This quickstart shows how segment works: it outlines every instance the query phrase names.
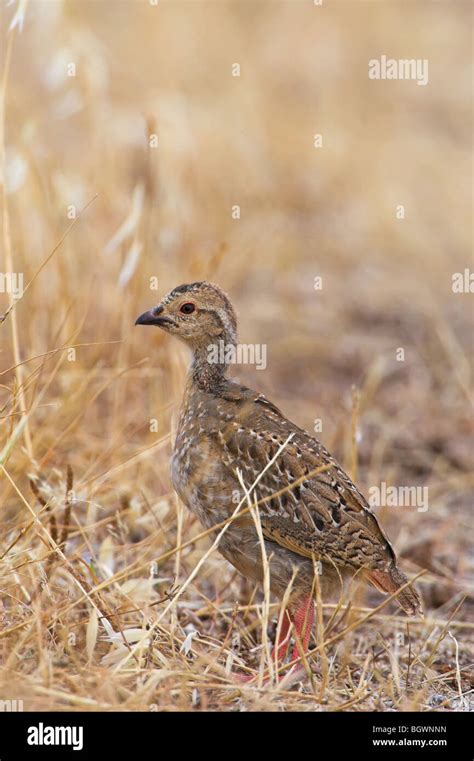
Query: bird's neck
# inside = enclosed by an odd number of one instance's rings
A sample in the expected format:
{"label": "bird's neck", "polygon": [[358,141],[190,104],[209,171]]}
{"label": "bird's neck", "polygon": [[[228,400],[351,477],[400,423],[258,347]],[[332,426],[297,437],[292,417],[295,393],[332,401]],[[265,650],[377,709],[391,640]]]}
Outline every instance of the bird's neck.
{"label": "bird's neck", "polygon": [[193,358],[190,370],[190,378],[193,383],[204,391],[211,392],[220,386],[225,378],[227,370],[229,351],[229,346],[234,346],[234,344],[227,343],[220,338],[216,343],[195,346],[193,352]]}

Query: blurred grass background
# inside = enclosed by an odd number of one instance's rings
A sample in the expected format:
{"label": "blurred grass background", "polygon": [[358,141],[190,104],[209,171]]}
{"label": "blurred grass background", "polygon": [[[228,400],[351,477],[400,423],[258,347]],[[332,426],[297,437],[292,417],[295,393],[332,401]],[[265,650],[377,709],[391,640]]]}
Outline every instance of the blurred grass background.
{"label": "blurred grass background", "polygon": [[[384,507],[378,511],[408,571],[428,570],[420,583],[431,618],[414,629],[416,683],[399,683],[409,651],[392,644],[393,627],[407,628],[388,619],[380,663],[367,667],[368,685],[358,692],[342,674],[360,675],[367,654],[378,649],[381,623],[349,632],[338,652],[344,667],[319,689],[288,694],[243,692],[247,708],[311,709],[319,705],[350,710],[463,707],[470,680],[469,581],[472,577],[472,420],[470,372],[473,320],[471,295],[452,293],[452,274],[471,266],[472,141],[470,4],[461,2],[237,2],[49,2],[3,6],[0,12],[3,125],[2,271],[23,273],[28,290],[12,311],[9,294],[0,292],[0,373],[1,526],[0,697],[24,697],[27,708],[234,708],[229,685],[216,693],[214,663],[250,658],[259,644],[258,597],[215,552],[159,625],[156,639],[147,642],[147,662],[131,659],[112,674],[121,652],[157,613],[150,604],[187,577],[210,544],[203,539],[155,566],[155,559],[201,530],[173,497],[168,472],[172,438],[188,359],[184,348],[158,331],[133,329],[134,318],[176,284],[207,278],[227,290],[239,313],[241,341],[268,345],[267,370],[242,365],[233,375],[271,397],[296,422],[312,432],[316,418],[322,421],[321,439],[349,469],[351,462],[352,387],[358,389],[358,482],[363,490],[380,483],[429,486],[429,511]],[[368,80],[368,60],[381,57],[429,59],[429,82]],[[75,477],[65,556],[56,557],[32,511],[50,533],[55,519],[60,534],[68,463]],[[461,659],[442,624],[469,594],[455,615]],[[119,632],[112,644],[93,602]],[[36,477],[41,499],[30,490],[29,477]],[[8,31],[16,12],[25,23]],[[405,219],[397,219],[397,205],[405,206]],[[314,148],[314,135],[322,134],[322,147]],[[314,277],[322,277],[322,290],[314,290]]]}

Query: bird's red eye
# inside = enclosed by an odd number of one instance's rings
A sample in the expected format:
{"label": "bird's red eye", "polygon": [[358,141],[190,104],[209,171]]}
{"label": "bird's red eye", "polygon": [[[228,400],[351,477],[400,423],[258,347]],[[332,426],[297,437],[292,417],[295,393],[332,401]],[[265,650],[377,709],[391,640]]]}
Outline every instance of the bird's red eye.
{"label": "bird's red eye", "polygon": [[195,306],[192,302],[188,302],[183,304],[180,308],[180,312],[184,314],[190,314],[195,311]]}

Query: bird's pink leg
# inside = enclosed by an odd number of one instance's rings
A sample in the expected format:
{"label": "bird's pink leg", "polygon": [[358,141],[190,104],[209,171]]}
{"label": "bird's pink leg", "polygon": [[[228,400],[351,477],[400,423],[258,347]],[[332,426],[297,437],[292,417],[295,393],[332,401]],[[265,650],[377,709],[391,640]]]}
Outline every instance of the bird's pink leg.
{"label": "bird's pink leg", "polygon": [[295,612],[293,619],[295,627],[295,634],[296,642],[292,654],[292,661],[300,657],[300,646],[305,654],[307,651],[314,621],[315,610],[313,597],[310,596],[302,599]]}
{"label": "bird's pink leg", "polygon": [[290,640],[290,633],[291,619],[289,613],[285,610],[279,634],[277,633],[277,637],[271,655],[271,660],[278,666],[285,658],[287,654]]}
{"label": "bird's pink leg", "polygon": [[[279,636],[272,650],[272,662],[275,662],[275,655],[277,668],[285,658],[287,653],[290,639],[290,626],[293,621],[296,643],[293,649],[291,659],[294,660],[301,658],[300,647],[303,653],[307,652],[314,622],[315,612],[314,601],[312,596],[308,596],[301,600],[295,612],[291,617],[287,610],[285,611]],[[287,676],[293,679],[302,677],[305,673],[305,667],[301,664],[295,664]],[[253,675],[234,674],[235,678],[237,682],[244,683],[255,679]]]}

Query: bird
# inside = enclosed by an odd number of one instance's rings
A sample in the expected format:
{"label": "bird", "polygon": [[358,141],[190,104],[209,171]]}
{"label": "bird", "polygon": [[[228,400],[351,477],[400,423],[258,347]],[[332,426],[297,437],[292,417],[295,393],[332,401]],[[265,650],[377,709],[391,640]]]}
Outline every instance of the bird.
{"label": "bird", "polygon": [[[219,286],[205,280],[176,286],[157,305],[139,316],[135,325],[155,326],[184,342],[191,349],[192,357],[184,391],[171,461],[171,478],[179,498],[197,517],[205,529],[224,526],[217,550],[245,577],[262,585],[267,566],[271,594],[287,603],[272,654],[277,664],[287,658],[291,637],[294,642],[291,658],[295,661],[308,651],[315,615],[315,600],[333,597],[352,577],[361,577],[383,593],[393,595],[405,613],[411,616],[422,615],[422,603],[418,592],[398,566],[395,551],[364,496],[321,442],[287,418],[280,409],[262,394],[228,378],[229,358],[238,345],[236,312],[229,298]],[[259,513],[252,514],[248,499]]]}

